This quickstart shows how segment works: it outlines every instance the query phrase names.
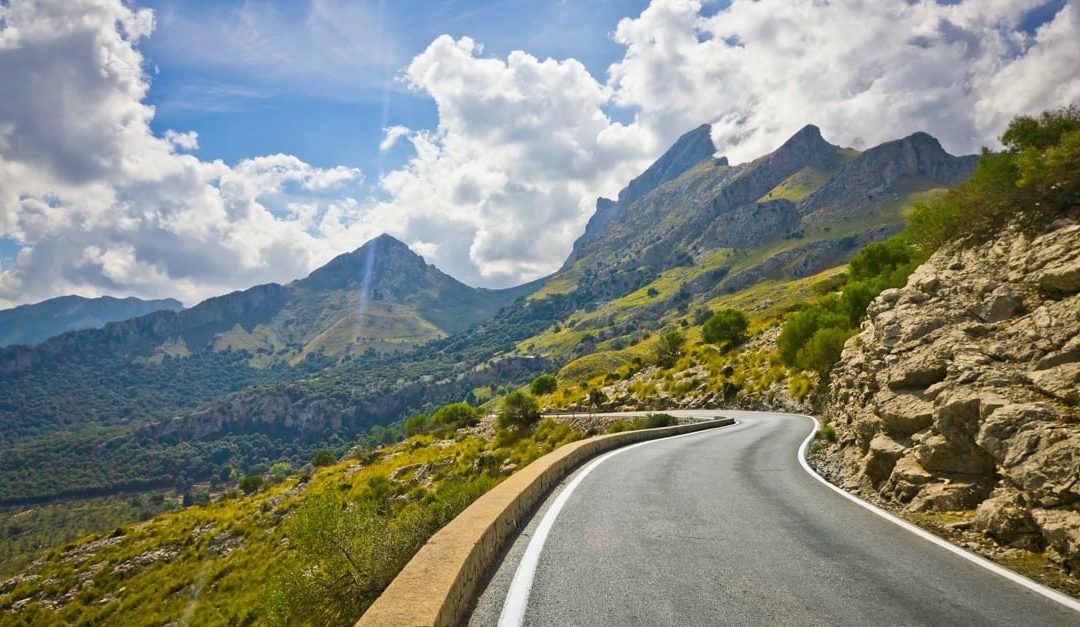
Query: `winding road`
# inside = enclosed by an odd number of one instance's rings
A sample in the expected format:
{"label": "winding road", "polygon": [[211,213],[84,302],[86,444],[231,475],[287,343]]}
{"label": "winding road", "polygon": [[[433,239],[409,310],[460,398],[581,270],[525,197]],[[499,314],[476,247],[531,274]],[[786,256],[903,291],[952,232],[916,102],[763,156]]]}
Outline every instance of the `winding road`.
{"label": "winding road", "polygon": [[814,425],[807,417],[761,412],[718,411],[714,412],[671,412],[702,417],[720,415],[736,417],[737,425],[647,442],[610,452],[582,466],[553,491],[512,544],[484,591],[471,618],[470,625],[711,625],[724,624],[873,625],[915,624],[968,625],[1080,625],[1077,602],[1033,590],[902,528],[834,490],[802,466],[797,452]]}

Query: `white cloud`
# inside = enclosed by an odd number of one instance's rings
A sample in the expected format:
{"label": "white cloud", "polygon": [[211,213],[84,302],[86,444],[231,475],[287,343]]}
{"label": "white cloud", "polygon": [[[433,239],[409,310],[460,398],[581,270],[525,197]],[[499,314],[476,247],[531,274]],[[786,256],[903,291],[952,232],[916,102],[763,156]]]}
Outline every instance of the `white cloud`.
{"label": "white cloud", "polygon": [[170,129],[165,131],[164,135],[166,140],[178,149],[186,151],[194,151],[198,149],[198,135],[196,131],[182,132],[178,132]]}
{"label": "white cloud", "polygon": [[639,108],[636,122],[667,136],[704,121],[713,123],[713,139],[723,153],[744,161],[771,149],[807,122],[819,124],[827,138],[849,145],[868,146],[922,129],[935,135],[952,151],[966,154],[994,141],[1010,117],[1077,101],[1080,88],[1077,4],[1074,0],[1034,37],[1018,29],[1023,16],[1046,0],[968,1],[947,5],[931,0],[891,2],[788,0],[737,0],[711,17],[703,17],[697,0],[655,0],[639,18],[621,20],[614,37],[628,48],[624,59],[611,68],[610,82],[618,103]]}
{"label": "white cloud", "polygon": [[[259,282],[294,279],[335,254],[306,226],[320,218],[272,208],[289,204],[283,199],[308,195],[316,213],[328,214],[359,177],[358,170],[341,167],[320,170],[288,155],[257,157],[229,167],[219,161],[206,162],[175,150],[197,147],[196,134],[168,132],[160,139],[148,128],[154,111],[142,102],[148,88],[136,42],[152,30],[153,14],[109,0],[46,0],[0,6],[0,83],[22,85],[0,99],[0,236],[25,242],[13,269],[0,274],[0,306],[35,300],[64,293],[175,296],[187,302]],[[335,189],[337,201],[320,198]]]}
{"label": "white cloud", "polygon": [[384,129],[384,138],[379,145],[380,152],[385,152],[389,150],[402,138],[408,135],[411,131],[408,127],[400,125],[397,125]]}
{"label": "white cloud", "polygon": [[[938,136],[952,152],[970,152],[999,135],[1010,117],[1080,101],[1080,0],[1072,0],[1035,34],[1021,31],[1018,24],[1044,0],[968,0],[952,4],[850,0],[738,0],[707,16],[697,0],[655,0],[640,16],[621,20],[612,37],[626,52],[601,81],[574,59],[541,59],[521,50],[496,59],[470,38],[437,37],[401,71],[402,87],[430,96],[439,110],[436,129],[386,128],[380,151],[409,140],[416,156],[378,180],[378,201],[359,194],[360,171],[349,167],[316,168],[291,155],[253,156],[232,166],[184,153],[198,149],[197,132],[155,134],[149,129],[155,110],[143,102],[149,87],[137,43],[153,31],[154,14],[112,0],[43,0],[0,5],[0,84],[21,86],[0,98],[0,236],[25,242],[13,269],[0,273],[0,306],[67,293],[175,296],[187,302],[264,281],[287,281],[384,231],[414,244],[428,260],[468,283],[499,286],[533,278],[559,267],[592,210],[596,195],[612,195],[681,133],[709,121],[721,152],[742,161],[772,149],[805,123],[817,123],[832,142],[865,146],[923,129]],[[356,86],[376,84],[385,61],[371,60],[365,8],[337,35],[330,17],[353,9],[326,0],[310,4],[300,28],[275,50],[274,28],[290,24],[289,16],[252,3],[222,22],[173,29],[228,46],[208,47],[222,70],[279,71],[283,84],[309,71],[319,85],[336,84],[325,75],[355,72]],[[318,36],[338,38],[340,62],[313,69],[293,52]],[[634,121],[622,124],[607,114],[614,106],[630,109]]]}
{"label": "white cloud", "polygon": [[640,168],[655,145],[649,136],[610,121],[603,111],[611,93],[574,60],[542,60],[520,51],[511,53],[505,60],[481,56],[481,46],[466,36],[457,40],[442,35],[411,62],[403,76],[411,87],[429,94],[439,109],[439,128],[410,136],[417,155],[403,168],[385,175],[380,183],[393,200],[376,208],[376,215],[403,215],[405,232],[418,239],[441,242],[433,262],[467,281],[503,286],[550,272],[566,255],[592,209],[597,192],[612,193]]}

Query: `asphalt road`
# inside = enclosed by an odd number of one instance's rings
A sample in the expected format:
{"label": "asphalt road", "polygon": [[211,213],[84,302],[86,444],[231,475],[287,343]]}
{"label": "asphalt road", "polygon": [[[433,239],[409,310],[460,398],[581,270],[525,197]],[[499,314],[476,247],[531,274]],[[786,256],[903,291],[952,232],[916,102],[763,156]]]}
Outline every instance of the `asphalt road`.
{"label": "asphalt road", "polygon": [[[782,414],[724,411],[740,420],[738,425],[652,442],[616,454],[592,468],[567,496],[545,539],[528,593],[523,622],[528,625],[715,625],[719,624],[878,625],[1080,625],[1080,613],[984,569],[885,520],[841,496],[807,473],[797,460],[797,449],[812,427],[810,419]],[[513,578],[539,522],[574,479],[590,466],[586,464],[551,494],[507,552],[480,599],[470,625],[497,625]]]}

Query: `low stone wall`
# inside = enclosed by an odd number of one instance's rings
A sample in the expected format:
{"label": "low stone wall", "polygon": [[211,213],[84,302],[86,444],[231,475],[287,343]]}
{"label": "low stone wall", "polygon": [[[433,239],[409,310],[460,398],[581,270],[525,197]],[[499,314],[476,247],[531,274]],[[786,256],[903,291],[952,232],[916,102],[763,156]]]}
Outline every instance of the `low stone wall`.
{"label": "low stone wall", "polygon": [[566,445],[542,457],[511,476],[484,495],[429,539],[357,623],[358,627],[400,625],[454,625],[464,623],[478,593],[485,575],[494,564],[505,544],[549,491],[554,486],[583,462],[603,452],[638,442],[688,433],[733,424],[734,419],[725,418],[706,422],[596,436]]}

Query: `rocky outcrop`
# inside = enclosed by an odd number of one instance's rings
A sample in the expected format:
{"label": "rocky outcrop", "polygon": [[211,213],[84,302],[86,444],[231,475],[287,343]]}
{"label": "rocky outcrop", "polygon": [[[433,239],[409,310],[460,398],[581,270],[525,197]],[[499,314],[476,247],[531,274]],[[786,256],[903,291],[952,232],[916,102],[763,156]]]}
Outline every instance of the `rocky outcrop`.
{"label": "rocky outcrop", "polygon": [[862,332],[850,339],[836,368],[824,418],[836,428],[837,442],[822,449],[816,463],[835,482],[910,511],[974,510],[973,527],[1000,545],[1047,551],[1068,571],[1080,566],[1080,333],[1080,225],[1062,224],[1034,239],[1012,231],[985,245],[945,247],[914,272],[904,288],[884,291],[871,305]]}

